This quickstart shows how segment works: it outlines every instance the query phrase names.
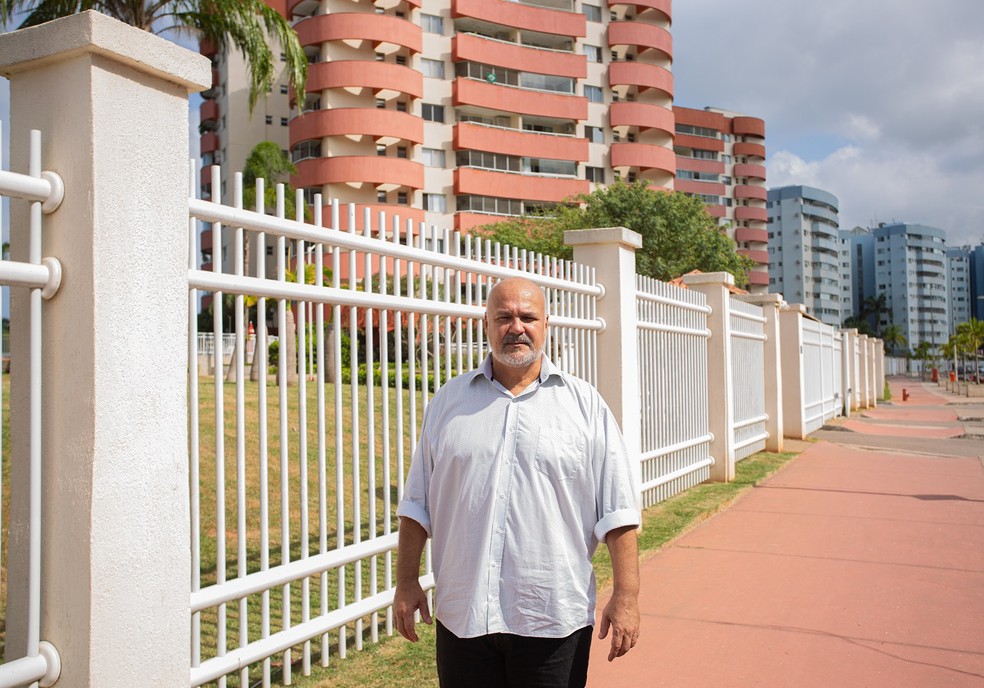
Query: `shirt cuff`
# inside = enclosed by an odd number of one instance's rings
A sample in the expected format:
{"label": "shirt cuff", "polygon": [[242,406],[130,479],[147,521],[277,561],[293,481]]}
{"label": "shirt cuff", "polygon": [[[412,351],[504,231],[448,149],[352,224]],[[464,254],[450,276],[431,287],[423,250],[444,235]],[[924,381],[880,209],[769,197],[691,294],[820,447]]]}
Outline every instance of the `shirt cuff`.
{"label": "shirt cuff", "polygon": [[599,542],[604,542],[608,532],[618,528],[629,526],[641,526],[641,520],[640,512],[633,508],[627,508],[614,511],[607,514],[598,522],[594,528],[595,535]]}
{"label": "shirt cuff", "polygon": [[398,506],[397,512],[397,516],[409,518],[415,521],[421,525],[427,533],[428,537],[432,537],[429,514],[419,504],[406,500],[402,500]]}

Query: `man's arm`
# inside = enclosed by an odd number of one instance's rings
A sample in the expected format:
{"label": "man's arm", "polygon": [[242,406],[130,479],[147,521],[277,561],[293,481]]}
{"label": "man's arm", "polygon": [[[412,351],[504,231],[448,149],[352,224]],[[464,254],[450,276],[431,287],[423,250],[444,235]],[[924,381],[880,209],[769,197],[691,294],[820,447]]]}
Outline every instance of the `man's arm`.
{"label": "man's arm", "polygon": [[627,653],[636,643],[639,637],[640,619],[638,604],[639,581],[637,529],[634,525],[614,529],[606,534],[605,541],[611,557],[613,569],[613,594],[603,611],[600,626],[599,639],[605,639],[611,626],[612,632],[611,649],[608,658],[608,662]]}
{"label": "man's arm", "polygon": [[415,626],[414,613],[419,610],[424,621],[428,624],[432,623],[426,596],[419,582],[419,572],[422,553],[428,536],[426,530],[415,520],[401,516],[399,530],[397,568],[397,582],[393,604],[398,632],[407,639],[413,642],[418,642]]}

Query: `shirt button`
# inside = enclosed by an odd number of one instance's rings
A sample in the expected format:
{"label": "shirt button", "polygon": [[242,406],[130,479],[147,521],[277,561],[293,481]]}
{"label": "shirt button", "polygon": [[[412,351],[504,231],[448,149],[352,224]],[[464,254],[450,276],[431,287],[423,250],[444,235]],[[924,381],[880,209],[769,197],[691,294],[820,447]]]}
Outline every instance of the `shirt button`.
{"label": "shirt button", "polygon": [[496,562],[492,562],[490,566],[494,568],[497,567],[497,563]]}

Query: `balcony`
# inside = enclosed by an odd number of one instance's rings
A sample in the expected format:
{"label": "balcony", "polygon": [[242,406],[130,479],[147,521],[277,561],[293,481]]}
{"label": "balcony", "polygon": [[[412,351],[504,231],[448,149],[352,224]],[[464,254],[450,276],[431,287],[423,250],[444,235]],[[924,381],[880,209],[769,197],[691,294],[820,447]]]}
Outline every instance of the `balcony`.
{"label": "balcony", "polygon": [[343,88],[356,95],[364,89],[372,90],[374,97],[389,100],[401,94],[406,94],[416,98],[423,98],[423,77],[420,72],[406,66],[372,60],[374,61],[338,61],[310,64],[306,91],[310,93],[332,88]]}
{"label": "balcony", "polygon": [[668,172],[671,176],[675,176],[676,166],[676,157],[671,149],[661,146],[637,143],[616,143],[611,145],[611,167],[616,168],[637,168],[641,170],[656,169]]}
{"label": "balcony", "polygon": [[200,137],[200,152],[203,154],[215,152],[220,149],[220,143],[219,136],[213,132],[207,132]]}
{"label": "balcony", "polygon": [[454,194],[467,194],[548,202],[559,202],[576,195],[586,194],[590,191],[589,182],[581,179],[540,176],[492,171],[472,168],[457,168],[454,173]]}
{"label": "balcony", "polygon": [[574,95],[531,90],[488,83],[474,79],[459,77],[454,80],[452,88],[452,102],[454,106],[467,105],[520,114],[570,120],[587,120],[587,98]]}
{"label": "balcony", "polygon": [[720,152],[724,152],[724,142],[719,138],[714,138],[698,136],[687,134],[675,133],[674,142],[676,146],[694,149],[715,151]]}
{"label": "balcony", "polygon": [[575,37],[586,37],[586,19],[584,15],[567,10],[533,6],[526,4],[501,0],[451,0],[451,18],[469,17],[508,27],[556,35]]}
{"label": "balcony", "polygon": [[374,52],[391,53],[402,47],[418,54],[422,49],[422,29],[403,18],[393,16],[362,13],[332,13],[334,14],[317,15],[301,20],[294,27],[302,46],[318,46],[327,41],[341,41],[353,48],[370,47]]}
{"label": "balcony", "polygon": [[768,243],[768,233],[766,229],[760,229],[739,227],[735,229],[735,242]]}
{"label": "balcony", "polygon": [[668,108],[660,106],[634,102],[617,102],[611,104],[609,110],[610,124],[612,128],[625,127],[637,127],[642,132],[652,129],[660,130],[672,135],[674,130],[674,120],[672,111]]}
{"label": "balcony", "polygon": [[199,51],[201,55],[211,58],[218,53],[218,45],[209,39],[201,39],[199,46]]}
{"label": "balcony", "polygon": [[766,150],[764,145],[758,143],[740,142],[733,143],[733,153],[737,156],[745,156],[755,158],[760,158],[764,160],[766,156]]}
{"label": "balcony", "polygon": [[742,206],[739,206],[734,209],[735,220],[768,222],[768,217],[767,211],[765,208]]}
{"label": "balcony", "polygon": [[345,183],[356,189],[367,185],[386,192],[403,186],[412,189],[423,189],[424,169],[421,164],[407,159],[379,156],[341,156],[329,158],[315,158],[297,162],[297,174],[291,177],[292,184],[297,188],[317,187],[327,184]]}
{"label": "balcony", "polygon": [[669,31],[662,27],[635,21],[617,21],[609,24],[608,31],[608,46],[628,46],[635,47],[640,54],[650,50],[656,50],[662,53],[667,59],[672,59],[672,37]]}
{"label": "balcony", "polygon": [[663,15],[664,19],[668,22],[672,20],[671,0],[609,0],[608,4],[610,7],[623,6],[635,7],[638,14],[646,10],[651,9],[656,11]]}
{"label": "balcony", "polygon": [[340,109],[311,111],[290,121],[289,138],[291,148],[301,141],[319,139],[329,136],[345,136],[353,140],[360,140],[364,136],[370,137],[377,143],[389,144],[403,139],[418,144],[423,142],[423,119],[400,111],[371,108],[338,108]]}
{"label": "balcony", "polygon": [[453,61],[467,61],[496,66],[519,71],[530,71],[533,65],[536,73],[580,79],[586,78],[587,72],[586,56],[568,52],[542,49],[494,39],[472,34],[456,34],[452,39],[451,54]]}
{"label": "balcony", "polygon": [[696,172],[724,174],[725,170],[725,163],[718,161],[697,159],[681,156],[677,156],[676,161],[676,165],[678,169]]}
{"label": "balcony", "polygon": [[767,189],[764,187],[744,185],[738,185],[734,187],[734,198],[739,199],[755,199],[765,201],[767,200]]}
{"label": "balcony", "polygon": [[453,132],[453,150],[478,150],[509,155],[584,162],[588,160],[588,141],[583,138],[497,127],[467,122],[462,122],[455,125]]}
{"label": "balcony", "polygon": [[682,179],[677,178],[674,182],[674,190],[683,193],[708,195],[723,196],[726,190],[725,185],[721,183],[694,180]]}
{"label": "balcony", "polygon": [[733,177],[742,177],[761,180],[764,181],[766,178],[766,169],[764,165],[754,164],[743,164],[739,163],[734,165],[733,172]]}
{"label": "balcony", "polygon": [[769,276],[767,271],[763,270],[754,270],[748,272],[749,282],[751,286],[769,286]]}
{"label": "balcony", "polygon": [[609,85],[614,88],[621,86],[634,86],[638,88],[640,93],[653,89],[661,92],[669,98],[673,97],[674,89],[673,74],[668,69],[655,65],[639,62],[618,61],[609,64]]}
{"label": "balcony", "polygon": [[765,138],[765,121],[759,118],[749,117],[735,117],[733,120],[733,131],[735,135],[740,135],[753,136]]}
{"label": "balcony", "polygon": [[759,265],[768,265],[769,259],[768,252],[763,250],[742,249],[738,249],[738,253],[746,256],[750,258]]}
{"label": "balcony", "polygon": [[213,100],[205,100],[200,107],[199,112],[199,117],[201,125],[206,125],[210,123],[214,123],[218,120],[220,115],[219,106],[217,102]]}

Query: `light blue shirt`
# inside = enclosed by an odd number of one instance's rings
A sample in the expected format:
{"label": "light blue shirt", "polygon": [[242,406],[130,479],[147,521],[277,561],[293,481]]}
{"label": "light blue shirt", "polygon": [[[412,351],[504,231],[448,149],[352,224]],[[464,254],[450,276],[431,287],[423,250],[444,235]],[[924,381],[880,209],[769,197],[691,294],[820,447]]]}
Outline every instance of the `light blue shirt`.
{"label": "light blue shirt", "polygon": [[492,378],[491,359],[487,358],[479,368],[450,380],[436,393],[427,408],[420,437],[397,514],[418,521],[431,538],[436,585],[435,615],[458,638],[498,633],[560,638],[594,623],[595,583],[591,560],[596,547],[612,529],[640,524],[636,485],[619,429],[608,407],[593,386],[556,368],[543,356],[539,379],[515,397]]}

